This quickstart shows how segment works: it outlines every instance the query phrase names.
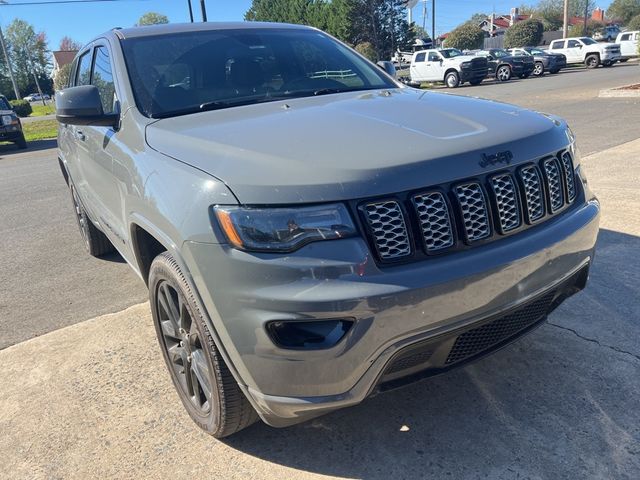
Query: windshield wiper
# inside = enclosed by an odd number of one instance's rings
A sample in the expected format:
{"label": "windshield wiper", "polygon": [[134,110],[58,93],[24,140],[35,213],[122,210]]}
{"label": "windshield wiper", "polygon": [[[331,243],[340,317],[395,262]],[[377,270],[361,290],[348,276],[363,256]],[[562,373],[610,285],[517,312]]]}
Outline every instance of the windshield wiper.
{"label": "windshield wiper", "polygon": [[[339,93],[346,91],[347,90],[335,88],[322,88],[324,89],[320,89],[313,91],[313,95],[316,96]],[[350,89],[347,91],[353,91],[358,89]]]}

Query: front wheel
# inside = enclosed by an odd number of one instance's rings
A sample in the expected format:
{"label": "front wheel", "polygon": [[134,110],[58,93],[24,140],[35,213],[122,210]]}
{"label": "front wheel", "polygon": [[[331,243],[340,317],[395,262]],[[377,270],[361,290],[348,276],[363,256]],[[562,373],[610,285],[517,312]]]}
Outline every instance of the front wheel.
{"label": "front wheel", "polygon": [[588,56],[585,60],[585,64],[587,68],[592,69],[597,68],[600,62],[598,55],[593,55],[593,54]]}
{"label": "front wheel", "polygon": [[170,254],[165,252],[154,259],[150,268],[149,281],[150,304],[156,332],[166,365],[181,401],[194,422],[206,432],[217,438],[229,436],[249,426],[257,420],[257,414],[243,394],[218,350],[183,272]]}
{"label": "front wheel", "polygon": [[496,78],[501,82],[505,82],[510,80],[511,78],[511,69],[508,65],[503,65],[498,68],[498,69],[496,73]]}
{"label": "front wheel", "polygon": [[454,72],[448,72],[445,78],[445,83],[448,88],[457,88],[460,84],[460,80],[459,76],[457,72],[453,71]]}
{"label": "front wheel", "polygon": [[534,66],[533,75],[536,76],[542,76],[544,73],[544,66],[542,62],[536,62]]}

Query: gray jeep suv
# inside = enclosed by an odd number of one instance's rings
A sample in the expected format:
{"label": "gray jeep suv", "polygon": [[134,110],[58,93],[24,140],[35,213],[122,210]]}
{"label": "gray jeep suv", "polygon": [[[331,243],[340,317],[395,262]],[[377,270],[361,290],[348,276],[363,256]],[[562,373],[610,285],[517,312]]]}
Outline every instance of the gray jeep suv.
{"label": "gray jeep suv", "polygon": [[147,285],[159,344],[170,374],[184,406],[198,425],[216,437],[228,436],[260,418],[272,426],[288,426],[364,400],[367,396],[462,364],[501,347],[540,324],[566,298],[584,288],[593,258],[600,210],[581,169],[573,135],[563,120],[506,104],[407,88],[346,46],[318,30],[300,26],[253,23],[206,23],[118,29],[102,34],[77,53],[69,87],[57,93],[59,159],[87,250],[96,257],[116,249]]}

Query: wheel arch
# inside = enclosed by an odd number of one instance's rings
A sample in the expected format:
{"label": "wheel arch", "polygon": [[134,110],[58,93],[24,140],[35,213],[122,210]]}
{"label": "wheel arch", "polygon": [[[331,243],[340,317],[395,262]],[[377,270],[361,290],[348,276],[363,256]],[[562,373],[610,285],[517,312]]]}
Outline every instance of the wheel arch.
{"label": "wheel arch", "polygon": [[443,78],[443,81],[445,81],[447,76],[451,73],[453,72],[457,74],[459,76],[460,74],[458,70],[456,68],[452,67],[445,71]]}

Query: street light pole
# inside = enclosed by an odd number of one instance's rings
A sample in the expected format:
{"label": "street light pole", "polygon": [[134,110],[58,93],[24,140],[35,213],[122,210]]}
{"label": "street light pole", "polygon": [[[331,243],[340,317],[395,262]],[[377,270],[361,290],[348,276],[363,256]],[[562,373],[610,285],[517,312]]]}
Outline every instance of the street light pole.
{"label": "street light pole", "polygon": [[5,43],[1,27],[0,28],[0,41],[6,63],[14,91],[17,100],[20,100],[21,96],[16,83],[14,75],[13,70],[9,56]]}
{"label": "street light pole", "polygon": [[435,48],[436,36],[436,30],[435,26],[436,22],[436,17],[435,0],[432,0],[432,43]]}

